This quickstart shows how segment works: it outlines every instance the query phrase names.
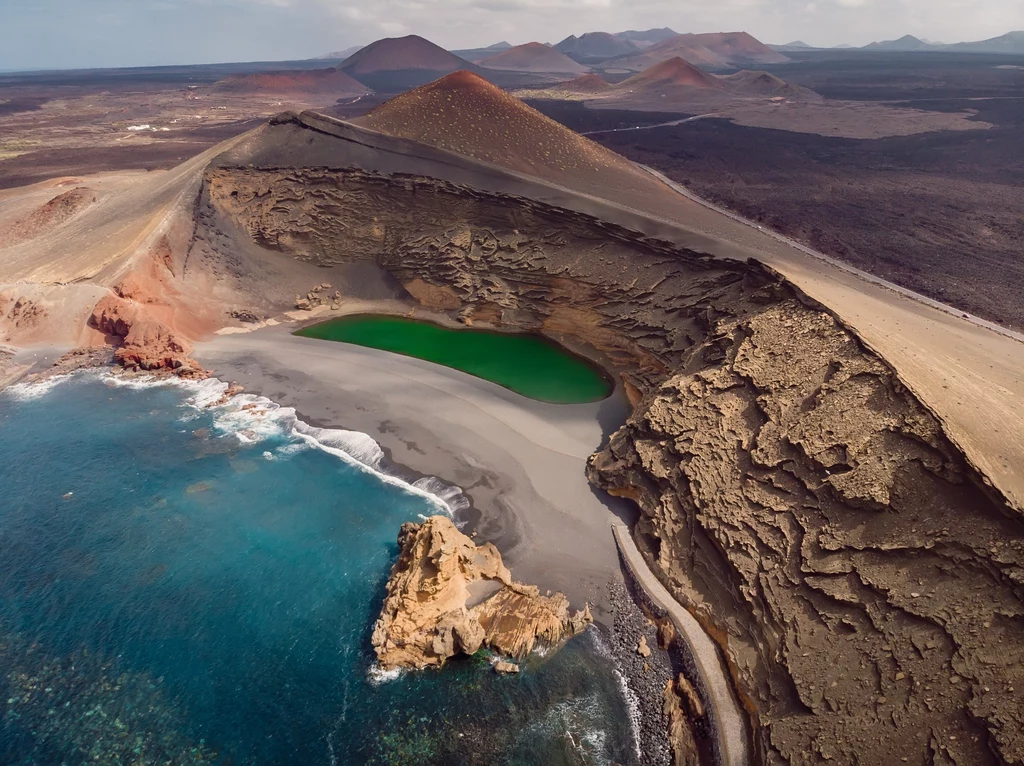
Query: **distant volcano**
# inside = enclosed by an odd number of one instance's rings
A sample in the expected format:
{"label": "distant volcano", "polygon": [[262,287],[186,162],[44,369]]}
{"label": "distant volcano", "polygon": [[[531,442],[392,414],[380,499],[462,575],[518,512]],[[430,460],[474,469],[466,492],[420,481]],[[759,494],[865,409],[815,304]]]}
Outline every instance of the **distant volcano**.
{"label": "distant volcano", "polygon": [[532,42],[508,49],[480,61],[479,65],[485,68],[510,71],[525,72],[568,74],[580,74],[590,71],[588,67],[583,66],[557,50],[538,42]]}
{"label": "distant volcano", "polygon": [[731,75],[718,77],[732,93],[745,96],[761,96],[773,98],[783,97],[794,100],[821,100],[820,96],[811,90],[801,86],[793,85],[774,75],[763,71],[742,70]]}
{"label": "distant volcano", "polygon": [[613,86],[594,73],[588,73],[569,81],[559,84],[558,89],[570,92],[583,93],[602,93],[610,90]]}
{"label": "distant volcano", "polygon": [[721,81],[678,56],[653,66],[619,84],[617,89],[639,92],[663,89],[667,87],[686,87],[708,89],[723,89]]}
{"label": "distant volcano", "polygon": [[716,33],[689,35],[682,36],[694,41],[722,57],[730,65],[737,65],[745,63],[757,63],[761,64],[782,63],[789,61],[787,57],[773,50],[746,32],[734,32],[730,33]]}
{"label": "distant volcano", "polygon": [[438,81],[395,97],[354,122],[372,130],[421,142],[547,181],[598,195],[614,188],[623,194],[640,189],[667,192],[664,186],[626,159],[554,121],[477,75],[467,72],[456,72]]}
{"label": "distant volcano", "polygon": [[417,35],[410,35],[402,38],[385,38],[372,43],[349,57],[341,66],[342,71],[378,90],[398,90],[423,84],[451,72],[467,69],[476,71],[476,67],[469,62]]}
{"label": "distant volcano", "polygon": [[695,65],[712,68],[736,67],[757,64],[783,63],[790,60],[786,56],[773,50],[745,32],[731,33],[687,34],[676,36],[653,45],[634,55],[609,60],[604,64],[609,68],[619,68],[635,71],[641,71],[653,65],[677,56]]}
{"label": "distant volcano", "polygon": [[628,40],[619,38],[614,35],[603,32],[592,32],[578,36],[572,35],[557,44],[555,49],[575,60],[581,62],[598,61],[638,51],[639,47]]}

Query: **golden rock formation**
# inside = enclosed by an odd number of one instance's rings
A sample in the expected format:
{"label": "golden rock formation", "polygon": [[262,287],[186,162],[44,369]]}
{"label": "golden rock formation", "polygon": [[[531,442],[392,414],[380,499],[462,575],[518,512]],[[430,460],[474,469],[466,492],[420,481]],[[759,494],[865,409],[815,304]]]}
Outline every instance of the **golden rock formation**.
{"label": "golden rock formation", "polygon": [[440,666],[457,654],[473,654],[485,646],[517,659],[526,656],[538,642],[551,646],[583,630],[591,620],[589,608],[571,614],[568,601],[561,593],[543,597],[537,588],[514,582],[497,549],[489,542],[478,547],[445,516],[433,516],[421,524],[404,523],[399,534],[400,553],[389,580],[382,612],[371,638],[380,663],[384,668]]}

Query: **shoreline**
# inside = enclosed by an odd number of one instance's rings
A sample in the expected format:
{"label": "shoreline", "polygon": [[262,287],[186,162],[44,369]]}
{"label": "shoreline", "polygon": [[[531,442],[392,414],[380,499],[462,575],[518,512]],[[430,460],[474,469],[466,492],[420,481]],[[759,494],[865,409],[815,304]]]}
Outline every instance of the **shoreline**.
{"label": "shoreline", "polygon": [[[54,387],[74,387],[87,383],[139,390],[170,387],[186,398],[182,405],[200,412],[212,412],[215,422],[213,428],[222,438],[237,439],[250,446],[257,445],[268,435],[267,427],[276,430],[284,426],[283,433],[318,441],[317,449],[333,453],[345,450],[332,448],[329,438],[322,441],[308,429],[317,429],[286,404],[271,401],[254,392],[233,392],[229,383],[215,376],[202,380],[181,379],[170,375],[153,375],[128,372],[109,364],[95,364],[12,385],[10,392],[15,401],[47,396]],[[621,639],[620,626],[624,620],[630,620],[642,630],[650,633],[651,628],[641,613],[638,604],[631,600],[624,604],[614,598],[614,592],[624,592],[623,582],[609,582],[605,587],[613,594],[609,601],[613,624],[591,626],[593,647],[586,651],[611,660],[611,669],[617,678],[629,715],[632,748],[639,760],[623,761],[644,766],[668,766],[669,739],[657,712],[657,698],[648,699],[640,693],[650,681],[648,668],[639,673],[629,662],[635,651],[630,643]],[[412,477],[398,465],[373,465],[362,460],[360,455],[347,453],[337,459],[362,465],[368,472],[394,478],[409,487]],[[371,684],[388,681],[388,674],[374,681],[376,662],[369,670]],[[668,668],[669,657],[658,655],[651,661]],[[648,752],[657,752],[660,756],[654,761],[646,757]],[[276,417],[271,404],[285,411]],[[109,406],[116,410],[117,402],[115,398]],[[241,415],[247,423],[235,418]],[[358,448],[358,440],[352,443]]]}
{"label": "shoreline", "polygon": [[581,405],[555,405],[530,400],[488,381],[425,361],[353,345],[294,336],[298,322],[259,328],[250,332],[220,335],[198,344],[194,356],[220,380],[237,382],[249,394],[261,395],[282,406],[293,407],[300,419],[312,426],[356,431],[366,434],[380,445],[388,468],[404,480],[432,477],[462,490],[470,505],[455,516],[468,533],[495,544],[518,580],[565,593],[574,605],[590,602],[597,622],[609,627],[612,620],[606,594],[608,583],[623,578],[609,524],[614,520],[635,515],[633,508],[592,488],[585,476],[586,459],[624,422],[629,407],[619,386],[605,401]]}
{"label": "shoreline", "polygon": [[[647,699],[653,678],[650,665],[671,668],[672,653],[658,650],[650,663],[637,663],[634,632],[653,634],[654,629],[634,596],[622,601],[629,585],[611,531],[611,523],[636,513],[627,503],[592,489],[584,474],[586,460],[624,419],[629,408],[620,384],[609,399],[586,405],[554,405],[527,399],[497,385],[452,369],[382,351],[290,335],[298,323],[287,322],[246,333],[231,333],[197,345],[196,356],[213,372],[208,380],[226,388],[236,381],[246,389],[235,396],[265,398],[278,407],[292,409],[300,424],[311,429],[350,430],[375,440],[384,458],[374,466],[347,452],[351,461],[447,502],[448,498],[416,484],[432,478],[461,491],[468,503],[456,504],[452,515],[467,534],[495,544],[518,579],[540,588],[563,591],[574,605],[590,602],[597,630],[611,653],[609,658],[622,683],[626,705],[638,704],[632,726],[639,751],[658,753],[653,763],[668,763],[669,737],[660,708],[660,695]],[[394,395],[394,391],[372,392],[373,382],[361,378],[358,371],[375,362],[386,375],[394,364],[418,375],[409,394],[425,405],[424,390],[438,384],[465,389],[456,399],[483,424],[479,430],[504,429],[508,433],[491,433],[491,448],[483,457],[442,449],[443,439],[458,439],[461,423],[425,437],[423,425],[389,410],[387,419],[369,427],[380,401]],[[123,373],[107,361],[55,373],[61,379],[92,370],[125,379],[174,385],[190,383],[171,376]],[[338,363],[320,381],[312,371],[287,365],[310,354]],[[482,481],[470,487],[451,479],[453,475],[430,467],[480,471]],[[537,487],[525,474],[539,469],[521,458],[534,451],[548,464]],[[520,407],[529,427],[516,429],[504,421]],[[582,485],[551,493],[553,482],[575,477]],[[518,434],[523,439],[504,450],[494,443]],[[53,360],[44,358],[32,370],[42,374]],[[18,382],[45,385],[48,378],[26,381],[26,369]],[[59,356],[58,349],[34,350],[43,357]],[[462,436],[479,439],[472,428]],[[576,473],[562,473],[572,462]],[[442,453],[438,461],[427,459],[434,453]],[[623,624],[634,626],[623,635]],[[318,446],[333,452],[329,443]]]}

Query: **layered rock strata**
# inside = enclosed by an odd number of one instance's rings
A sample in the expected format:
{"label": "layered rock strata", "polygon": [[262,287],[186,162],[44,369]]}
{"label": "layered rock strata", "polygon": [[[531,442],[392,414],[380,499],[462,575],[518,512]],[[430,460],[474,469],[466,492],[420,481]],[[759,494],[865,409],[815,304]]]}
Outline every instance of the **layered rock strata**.
{"label": "layered rock strata", "polygon": [[[405,523],[399,534],[400,553],[390,575],[382,612],[373,630],[372,643],[382,668],[422,668],[441,665],[458,654],[472,655],[485,646],[515,659],[526,657],[536,645],[553,646],[583,630],[591,620],[589,609],[571,613],[568,601],[562,594],[541,595],[538,588],[515,582],[496,548],[489,543],[478,546],[446,517],[433,516],[421,524]],[[501,672],[518,672],[516,666],[509,663],[497,669]]]}
{"label": "layered rock strata", "polygon": [[1024,761],[1024,654],[1024,528],[1020,515],[990,488],[944,435],[941,424],[884,363],[833,317],[759,264],[718,260],[542,203],[432,179],[345,169],[222,166],[208,170],[201,207],[210,221],[225,217],[263,246],[321,266],[372,260],[424,306],[496,325],[545,332],[597,348],[615,367],[638,409],[589,469],[593,483],[636,501],[644,514],[634,533],[653,569],[722,646],[755,730],[754,757],[765,763],[1010,763]]}

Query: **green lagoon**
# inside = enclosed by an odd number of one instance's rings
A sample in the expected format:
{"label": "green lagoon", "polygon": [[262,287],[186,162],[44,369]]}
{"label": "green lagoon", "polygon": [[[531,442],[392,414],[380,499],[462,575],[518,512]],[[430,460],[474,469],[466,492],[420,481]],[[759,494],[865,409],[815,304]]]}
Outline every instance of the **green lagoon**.
{"label": "green lagoon", "polygon": [[612,384],[599,368],[541,335],[524,333],[507,333],[475,329],[449,328],[428,322],[401,317],[378,315],[352,315],[319,323],[297,331],[300,336],[348,343],[392,352],[421,359],[459,370],[495,383],[526,397],[550,403],[568,404],[600,401],[611,394]]}

